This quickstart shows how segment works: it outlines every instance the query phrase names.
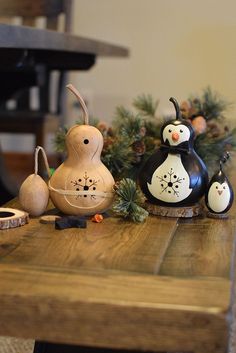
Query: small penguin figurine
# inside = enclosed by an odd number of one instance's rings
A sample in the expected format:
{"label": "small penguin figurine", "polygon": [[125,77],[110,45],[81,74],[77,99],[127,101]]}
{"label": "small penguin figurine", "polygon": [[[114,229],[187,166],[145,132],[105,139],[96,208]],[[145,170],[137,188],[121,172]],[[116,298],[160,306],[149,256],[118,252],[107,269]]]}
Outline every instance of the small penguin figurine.
{"label": "small penguin figurine", "polygon": [[146,162],[140,173],[139,180],[142,191],[146,196],[149,202],[162,206],[172,207],[189,206],[196,204],[203,195],[205,194],[208,182],[208,173],[205,165],[193,148],[194,136],[194,130],[190,123],[181,119],[179,106],[175,98],[171,97],[170,100],[174,105],[176,112],[176,120],[166,122],[162,127],[161,132],[161,146]]}
{"label": "small penguin figurine", "polygon": [[234,199],[234,195],[232,187],[228,179],[224,173],[222,169],[223,169],[223,164],[228,160],[230,156],[228,152],[220,159],[220,165],[219,169],[213,176],[209,183],[206,194],[205,200],[207,208],[211,212],[207,215],[211,216],[211,214],[220,215],[224,215],[231,207]]}
{"label": "small penguin figurine", "polygon": [[80,102],[84,113],[84,124],[71,127],[67,133],[65,140],[68,154],[66,159],[56,170],[50,179],[48,185],[50,192],[50,196],[55,206],[62,212],[70,215],[87,216],[105,212],[112,204],[114,196],[114,192],[113,187],[115,183],[112,175],[102,162],[100,158],[103,146],[103,137],[100,131],[96,128],[89,125],[89,118],[86,105],[79,93],[71,84],[66,87],[73,92]]}

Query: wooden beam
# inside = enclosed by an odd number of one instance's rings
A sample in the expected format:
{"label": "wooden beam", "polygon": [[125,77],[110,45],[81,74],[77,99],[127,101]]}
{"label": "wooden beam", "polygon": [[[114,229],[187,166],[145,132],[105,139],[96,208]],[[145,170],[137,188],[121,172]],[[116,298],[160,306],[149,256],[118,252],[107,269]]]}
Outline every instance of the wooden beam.
{"label": "wooden beam", "polygon": [[229,288],[230,284],[228,280],[212,278],[200,279],[182,279],[126,273],[117,271],[80,271],[65,268],[39,267],[0,264],[0,300],[1,304],[0,327],[0,334],[56,342],[114,348],[124,348],[155,351],[162,350],[173,351],[182,350],[185,341],[185,351],[223,352],[227,341],[227,315],[229,299]]}

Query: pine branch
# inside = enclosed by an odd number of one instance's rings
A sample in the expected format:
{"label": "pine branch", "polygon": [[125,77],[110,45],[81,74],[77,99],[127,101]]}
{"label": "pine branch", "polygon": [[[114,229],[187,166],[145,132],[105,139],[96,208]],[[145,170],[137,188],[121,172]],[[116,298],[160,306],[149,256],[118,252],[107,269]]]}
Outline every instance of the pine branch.
{"label": "pine branch", "polygon": [[133,160],[133,154],[132,147],[131,147],[129,139],[119,138],[118,138],[114,140],[102,151],[102,161],[110,171],[116,178],[121,177],[125,172],[125,175],[130,168],[131,168]]}
{"label": "pine branch", "polygon": [[68,131],[68,129],[65,125],[64,127],[60,127],[56,134],[54,139],[53,142],[56,152],[64,152],[65,150],[65,137]]}
{"label": "pine branch", "polygon": [[203,90],[203,93],[201,97],[196,97],[196,95],[194,99],[192,96],[189,100],[196,111],[196,115],[202,115],[204,116],[206,120],[219,119],[225,118],[224,113],[232,104],[222,97],[219,93],[215,92],[213,92],[211,88],[209,87],[208,87]]}
{"label": "pine branch", "polygon": [[[117,107],[115,117],[112,124],[113,128],[103,127],[102,131],[104,138],[104,146],[102,154],[102,160],[114,176],[115,178],[130,177],[136,180],[141,166],[160,144],[160,129],[164,120],[154,119],[156,111],[158,105],[158,101],[154,101],[150,95],[142,95],[133,100],[133,105],[139,112],[134,112],[122,106]],[[197,116],[202,115],[207,121],[206,133],[200,132],[197,136],[195,142],[195,149],[210,169],[218,159],[224,150],[236,149],[236,129],[229,131],[227,126],[223,126],[221,120],[223,120],[225,112],[229,107],[231,103],[227,102],[222,96],[215,92],[208,86],[200,96],[193,96],[188,100],[186,117],[191,119]],[[65,151],[65,136],[68,130],[65,126],[59,130],[54,139],[54,144],[57,151]],[[98,119],[90,121],[91,125],[101,128]],[[81,124],[81,120],[77,123]]]}
{"label": "pine branch", "polygon": [[195,142],[195,149],[198,154],[203,160],[206,164],[208,168],[210,171],[215,167],[218,162],[221,155],[227,150],[236,148],[236,128],[232,130],[232,131],[217,138],[211,139],[206,135],[208,134],[201,134],[196,137]]}
{"label": "pine branch", "polygon": [[208,120],[222,118],[220,117],[224,117],[223,114],[228,108],[231,103],[230,103],[223,98],[219,93],[215,92],[212,91],[210,87],[207,87],[203,92],[202,100],[203,102],[203,111],[208,119]]}
{"label": "pine branch", "polygon": [[125,121],[133,118],[133,113],[129,110],[126,108],[122,106],[119,106],[116,108],[115,115],[114,123],[121,124],[125,123],[123,122]]}
{"label": "pine branch", "polygon": [[148,216],[148,212],[140,206],[144,203],[144,198],[141,192],[137,187],[135,182],[129,178],[123,178],[120,182],[116,184],[115,190],[116,196],[115,200],[113,204],[113,211],[117,214],[124,217],[124,218],[129,219],[135,222],[143,222],[146,218]]}
{"label": "pine branch", "polygon": [[116,130],[116,132],[118,136],[122,136],[125,138],[129,138],[131,144],[135,141],[140,139],[140,134],[141,130],[144,126],[144,122],[139,114],[135,114],[130,111],[122,106],[121,106],[116,109],[115,119],[113,123],[114,126]]}
{"label": "pine branch", "polygon": [[146,116],[155,117],[155,115],[159,102],[158,100],[154,101],[151,95],[146,95],[144,94],[139,96],[133,101],[133,105],[142,115]]}

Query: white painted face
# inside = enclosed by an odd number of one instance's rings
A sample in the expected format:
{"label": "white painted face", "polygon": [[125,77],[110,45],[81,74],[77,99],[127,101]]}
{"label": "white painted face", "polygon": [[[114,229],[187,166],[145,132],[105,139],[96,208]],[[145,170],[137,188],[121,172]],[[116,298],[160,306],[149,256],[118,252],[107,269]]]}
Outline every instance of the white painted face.
{"label": "white painted face", "polygon": [[176,146],[183,142],[188,141],[190,137],[190,131],[187,126],[183,125],[180,121],[179,125],[174,125],[170,124],[165,127],[163,131],[163,137],[164,143],[167,139],[168,140],[170,145],[172,146]]}
{"label": "white painted face", "polygon": [[221,184],[218,182],[214,182],[211,186],[208,193],[208,203],[210,208],[215,212],[223,212],[227,207],[229,203],[230,199],[230,190],[228,185],[229,184],[225,182]]}

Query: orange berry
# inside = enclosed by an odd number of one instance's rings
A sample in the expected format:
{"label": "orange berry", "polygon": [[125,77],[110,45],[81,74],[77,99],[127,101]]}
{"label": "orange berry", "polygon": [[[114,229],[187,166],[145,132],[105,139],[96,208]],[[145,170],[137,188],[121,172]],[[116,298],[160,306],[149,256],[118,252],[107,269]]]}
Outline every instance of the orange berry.
{"label": "orange berry", "polygon": [[101,223],[103,220],[103,218],[102,214],[96,214],[92,217],[92,221],[97,223]]}

